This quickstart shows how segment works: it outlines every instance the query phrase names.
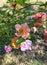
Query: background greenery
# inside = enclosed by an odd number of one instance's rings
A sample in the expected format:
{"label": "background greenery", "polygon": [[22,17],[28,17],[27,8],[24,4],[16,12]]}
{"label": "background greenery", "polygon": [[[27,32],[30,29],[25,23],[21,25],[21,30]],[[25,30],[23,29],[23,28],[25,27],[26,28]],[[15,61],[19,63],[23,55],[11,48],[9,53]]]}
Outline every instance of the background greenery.
{"label": "background greenery", "polygon": [[[2,49],[4,45],[7,45],[11,43],[11,39],[15,36],[15,32],[17,31],[15,30],[14,26],[15,26],[15,24],[19,23],[20,25],[21,23],[27,22],[31,28],[33,25],[30,25],[30,24],[33,24],[36,20],[30,20],[28,16],[32,15],[34,13],[38,12],[38,11],[44,11],[44,12],[47,12],[47,2],[44,3],[44,2],[38,2],[33,5],[31,5],[31,3],[28,3],[28,0],[26,4],[25,0],[17,0],[16,1],[14,0],[15,3],[17,4],[17,3],[20,3],[23,6],[19,9],[16,7],[12,9],[10,6],[8,6],[8,4],[3,6],[3,7],[0,7],[0,49],[2,50]],[[20,59],[21,60],[21,62],[20,61],[21,65],[23,64],[23,65],[27,65],[28,64],[28,65],[47,65],[47,62],[44,64],[45,58],[43,58],[41,57],[41,59],[35,57],[35,58],[31,58],[32,56],[30,55],[33,54],[29,51],[29,52],[21,52],[21,51],[15,50],[15,52],[13,56],[13,52],[12,53],[6,53],[5,55],[0,55],[0,57],[1,59],[0,59],[0,65],[2,61],[2,59],[5,59],[3,60],[3,63],[6,63],[7,60],[11,61],[11,59],[14,60],[14,62],[11,65],[15,65],[15,61],[17,61],[17,65],[18,65],[19,62],[18,60]],[[33,35],[31,35],[33,38],[32,38],[32,41],[34,39],[35,40],[37,39],[37,36],[33,34]],[[38,28],[41,35],[43,33],[43,29],[42,28]],[[4,1],[6,0],[3,0],[3,1],[1,5],[3,5],[5,3]],[[44,23],[46,27],[47,26],[47,22],[46,23]],[[8,0],[8,3],[10,3],[11,0]],[[34,8],[34,6],[37,6],[37,9],[36,8]],[[39,8],[38,5],[35,4],[39,4]],[[33,1],[33,0],[30,0],[30,1]],[[45,2],[46,0],[44,0]],[[10,12],[12,12],[12,14]],[[9,59],[8,57],[10,57]],[[5,64],[2,64],[5,65]],[[26,53],[28,53],[26,54]],[[18,54],[16,55],[16,54]],[[47,59],[46,60],[47,61]],[[24,61],[24,60],[26,60]],[[31,60],[33,60],[31,61]],[[42,61],[42,60],[44,60]],[[32,61],[34,61],[32,62]],[[26,63],[24,64],[24,63]],[[1,0],[2,1],[2,0]],[[35,0],[36,1],[36,0]],[[1,2],[0,2],[1,3]],[[3,3],[4,2],[4,3]],[[26,14],[26,15],[25,15]],[[3,52],[2,52],[3,53]],[[30,52],[30,53],[29,53]],[[30,53],[31,53],[31,54]],[[11,54],[12,54],[12,55]],[[15,57],[16,57],[16,58]],[[15,58],[15,59],[14,58]],[[31,61],[31,62],[30,61]],[[29,63],[29,64],[28,63]],[[7,65],[7,64],[6,65]],[[8,65],[9,65],[9,64]]]}

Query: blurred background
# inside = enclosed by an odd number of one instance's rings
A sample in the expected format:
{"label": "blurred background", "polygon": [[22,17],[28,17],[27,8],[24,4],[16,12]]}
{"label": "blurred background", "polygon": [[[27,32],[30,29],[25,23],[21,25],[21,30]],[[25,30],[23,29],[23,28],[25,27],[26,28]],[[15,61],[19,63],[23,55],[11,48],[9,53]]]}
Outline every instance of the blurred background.
{"label": "blurred background", "polygon": [[[45,3],[47,0],[27,0],[26,2],[29,3],[36,3],[34,2],[39,1],[37,2],[41,1]],[[4,5],[5,3],[6,5],[7,0],[0,0],[0,7]]]}

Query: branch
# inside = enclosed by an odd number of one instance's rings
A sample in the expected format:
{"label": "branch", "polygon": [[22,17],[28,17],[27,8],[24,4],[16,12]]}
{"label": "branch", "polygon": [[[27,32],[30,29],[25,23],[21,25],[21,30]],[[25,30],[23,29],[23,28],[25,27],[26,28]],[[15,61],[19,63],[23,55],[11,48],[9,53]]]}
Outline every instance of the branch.
{"label": "branch", "polygon": [[37,4],[33,3],[35,4],[30,4],[26,6],[22,7],[24,8],[18,9],[21,10],[30,6],[35,5],[43,6],[47,6],[46,4]]}

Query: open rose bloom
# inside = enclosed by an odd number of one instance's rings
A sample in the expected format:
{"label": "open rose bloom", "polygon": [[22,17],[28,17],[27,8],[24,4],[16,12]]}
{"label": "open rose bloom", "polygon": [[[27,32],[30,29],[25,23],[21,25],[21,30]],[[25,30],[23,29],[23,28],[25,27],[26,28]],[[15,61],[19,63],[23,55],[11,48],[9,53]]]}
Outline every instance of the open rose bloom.
{"label": "open rose bloom", "polygon": [[16,23],[15,28],[17,32],[14,34],[19,37],[20,37],[20,36],[25,39],[29,36],[30,30],[30,29],[27,23],[22,24],[20,25],[21,24],[17,24]]}
{"label": "open rose bloom", "polygon": [[16,42],[18,39],[18,37],[13,37],[15,38],[12,38],[11,42],[11,46],[15,49],[19,49],[20,48],[20,44],[17,45]]}

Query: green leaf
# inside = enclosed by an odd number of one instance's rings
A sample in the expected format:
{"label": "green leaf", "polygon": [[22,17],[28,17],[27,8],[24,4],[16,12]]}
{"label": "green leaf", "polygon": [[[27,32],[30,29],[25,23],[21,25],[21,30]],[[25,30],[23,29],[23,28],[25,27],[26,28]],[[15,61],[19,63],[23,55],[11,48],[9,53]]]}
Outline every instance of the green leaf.
{"label": "green leaf", "polygon": [[26,0],[16,0],[16,3],[18,3],[22,5],[24,5]]}
{"label": "green leaf", "polygon": [[45,9],[41,7],[40,8],[39,6],[38,11],[45,11]]}
{"label": "green leaf", "polygon": [[32,41],[36,41],[38,37],[38,35],[31,32],[30,34],[30,38]]}
{"label": "green leaf", "polygon": [[39,4],[41,5],[44,4],[42,1],[40,1],[36,3]]}
{"label": "green leaf", "polygon": [[25,40],[23,38],[19,38],[16,42],[16,44],[19,44]]}
{"label": "green leaf", "polygon": [[47,5],[47,2],[45,2],[45,5]]}

